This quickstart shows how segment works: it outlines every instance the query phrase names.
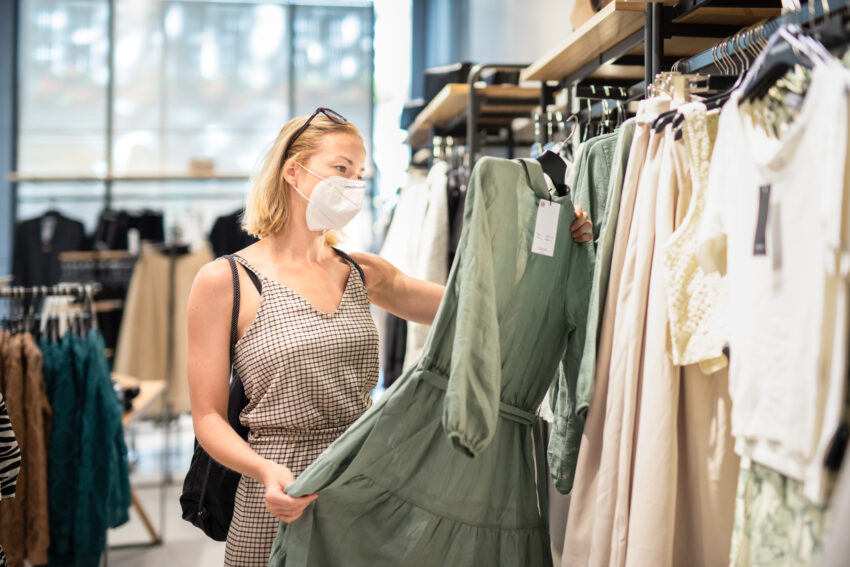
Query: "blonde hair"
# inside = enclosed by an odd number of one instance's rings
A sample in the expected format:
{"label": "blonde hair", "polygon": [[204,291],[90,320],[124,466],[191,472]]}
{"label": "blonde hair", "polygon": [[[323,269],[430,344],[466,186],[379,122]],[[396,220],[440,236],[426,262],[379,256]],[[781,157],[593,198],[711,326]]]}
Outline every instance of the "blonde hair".
{"label": "blonde hair", "polygon": [[[264,157],[258,172],[252,176],[250,188],[242,221],[242,226],[245,231],[259,238],[263,238],[278,232],[286,226],[290,217],[290,186],[284,177],[285,162],[291,159],[304,163],[319,151],[321,142],[327,135],[341,133],[356,135],[362,140],[362,136],[356,126],[350,122],[342,124],[333,121],[319,113],[293,143],[286,158],[283,154],[291,138],[308,120],[310,116],[303,116],[290,120],[280,131],[275,141]],[[325,243],[330,246],[338,244],[341,239],[338,233],[331,231],[325,234]]]}

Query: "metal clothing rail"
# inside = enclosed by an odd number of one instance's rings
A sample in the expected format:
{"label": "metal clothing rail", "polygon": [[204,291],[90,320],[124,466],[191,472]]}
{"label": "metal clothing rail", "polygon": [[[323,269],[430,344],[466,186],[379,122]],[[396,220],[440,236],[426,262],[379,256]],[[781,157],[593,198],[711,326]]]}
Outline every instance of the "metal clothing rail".
{"label": "metal clothing rail", "polygon": [[[495,71],[520,72],[529,65],[511,64],[478,64],[471,68],[468,78],[469,92],[468,96],[467,117],[467,142],[470,164],[475,164],[480,143],[478,139],[478,117],[480,101],[475,85],[484,71],[489,70]],[[513,132],[509,125],[507,129],[508,133],[507,145],[509,153],[509,157],[512,157],[513,147]]]}
{"label": "metal clothing rail", "polygon": [[68,296],[78,298],[91,297],[101,289],[102,285],[96,282],[90,283],[62,283],[49,286],[12,286],[0,287],[0,298],[15,299],[24,299],[41,298],[49,296]]}
{"label": "metal clothing rail", "polygon": [[740,53],[757,48],[761,42],[765,40],[782,26],[795,24],[799,25],[806,24],[844,9],[850,7],[850,0],[814,0],[802,6],[800,10],[788,13],[737,34],[714,48],[706,50],[680,62],[676,66],[676,70],[685,73],[692,73],[718,65],[720,61],[734,57]]}

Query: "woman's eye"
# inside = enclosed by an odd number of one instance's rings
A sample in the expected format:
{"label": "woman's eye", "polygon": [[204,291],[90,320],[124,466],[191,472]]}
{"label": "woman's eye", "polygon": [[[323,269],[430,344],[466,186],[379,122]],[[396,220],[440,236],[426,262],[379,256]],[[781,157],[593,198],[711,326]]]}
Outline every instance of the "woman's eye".
{"label": "woman's eye", "polygon": [[346,168],[345,166],[338,165],[340,166],[335,166],[335,168],[340,172],[345,174]]}

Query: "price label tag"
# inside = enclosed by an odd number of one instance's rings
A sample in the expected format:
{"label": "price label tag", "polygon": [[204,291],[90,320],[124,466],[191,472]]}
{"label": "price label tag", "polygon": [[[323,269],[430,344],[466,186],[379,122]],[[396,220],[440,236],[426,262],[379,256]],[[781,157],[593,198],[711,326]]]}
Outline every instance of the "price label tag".
{"label": "price label tag", "polygon": [[541,199],[539,203],[531,251],[536,254],[545,255],[550,257],[554,255],[558,224],[558,220],[560,209],[560,205],[549,200]]}

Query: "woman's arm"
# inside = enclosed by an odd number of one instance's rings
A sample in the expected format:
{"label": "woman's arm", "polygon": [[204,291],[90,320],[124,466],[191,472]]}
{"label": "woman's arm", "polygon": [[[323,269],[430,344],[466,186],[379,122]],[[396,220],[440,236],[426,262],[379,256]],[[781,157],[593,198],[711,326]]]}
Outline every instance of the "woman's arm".
{"label": "woman's arm", "polygon": [[[432,324],[445,290],[445,286],[414,278],[405,274],[386,260],[374,254],[366,253],[351,253],[352,258],[363,268],[369,297],[372,303],[403,319],[428,325]],[[570,226],[572,239],[577,242],[587,242],[592,240],[592,223],[580,206],[576,206],[574,213],[575,219]]]}
{"label": "woman's arm", "polygon": [[366,253],[352,253],[351,257],[360,264],[364,272],[369,296],[372,303],[405,320],[428,325],[432,323],[445,290],[444,286],[408,276],[386,260],[374,254]]}
{"label": "woman's arm", "polygon": [[284,521],[292,521],[298,517],[309,502],[315,499],[315,495],[294,499],[285,494],[282,489],[295,479],[289,469],[259,455],[233,430],[226,418],[229,389],[230,355],[230,336],[233,289],[231,269],[226,261],[217,261],[206,265],[199,271],[190,293],[188,309],[188,377],[193,423],[197,439],[212,458],[229,468],[260,481],[266,488],[266,505],[270,513]]}

